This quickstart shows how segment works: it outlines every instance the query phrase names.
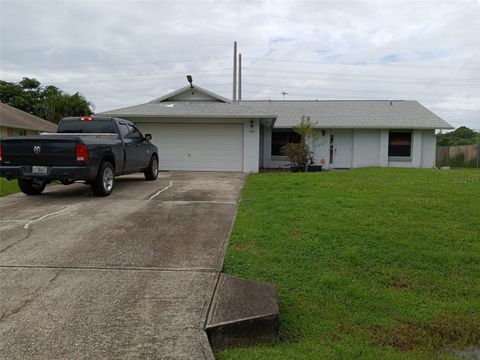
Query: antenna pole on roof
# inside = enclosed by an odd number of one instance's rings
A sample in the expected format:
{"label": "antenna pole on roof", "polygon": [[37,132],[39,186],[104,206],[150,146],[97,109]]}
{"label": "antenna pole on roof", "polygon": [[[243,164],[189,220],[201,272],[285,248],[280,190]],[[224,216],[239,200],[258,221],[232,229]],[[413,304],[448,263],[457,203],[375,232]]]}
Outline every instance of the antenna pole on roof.
{"label": "antenna pole on roof", "polygon": [[242,99],[242,56],[241,52],[238,56],[238,101],[241,101]]}
{"label": "antenna pole on roof", "polygon": [[233,62],[233,91],[232,98],[233,102],[236,102],[237,98],[236,100],[237,81],[236,83],[237,77],[237,43],[238,42],[234,41],[234,45]]}
{"label": "antenna pole on roof", "polygon": [[289,94],[288,93],[283,91],[282,93],[281,91],[281,93],[283,97],[283,101],[285,101],[285,96]]}

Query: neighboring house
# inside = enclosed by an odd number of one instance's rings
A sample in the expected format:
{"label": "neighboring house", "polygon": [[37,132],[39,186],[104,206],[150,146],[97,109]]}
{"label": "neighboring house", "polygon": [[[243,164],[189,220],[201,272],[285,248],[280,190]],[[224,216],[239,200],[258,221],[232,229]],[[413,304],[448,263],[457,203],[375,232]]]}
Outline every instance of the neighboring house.
{"label": "neighboring house", "polygon": [[150,133],[159,149],[160,168],[168,170],[212,170],[256,172],[261,168],[275,168],[289,166],[288,159],[281,155],[280,149],[287,143],[299,141],[299,137],[293,130],[303,116],[309,116],[318,128],[319,137],[310,141],[315,164],[321,164],[326,168],[345,168],[375,166],[386,167],[415,167],[432,168],[435,163],[435,129],[452,129],[450,125],[416,101],[353,101],[349,100],[329,101],[248,101],[234,102],[194,85],[185,87],[147,103],[106,112],[101,114],[128,119],[134,122],[143,133]]}
{"label": "neighboring house", "polygon": [[3,103],[0,103],[0,136],[4,137],[7,136],[36,135],[41,132],[53,132],[57,130],[57,125],[53,123]]}

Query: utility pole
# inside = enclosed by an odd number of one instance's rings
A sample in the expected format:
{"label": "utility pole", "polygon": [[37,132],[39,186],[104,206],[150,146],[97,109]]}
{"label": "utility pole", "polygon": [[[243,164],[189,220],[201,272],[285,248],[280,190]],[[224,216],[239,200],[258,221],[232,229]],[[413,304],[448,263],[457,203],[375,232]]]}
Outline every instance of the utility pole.
{"label": "utility pole", "polygon": [[237,98],[236,91],[237,93],[237,43],[238,42],[234,41],[234,45],[233,64],[233,91],[232,98],[233,102],[236,102]]}
{"label": "utility pole", "polygon": [[242,55],[240,52],[238,60],[238,101],[240,102],[242,99]]}

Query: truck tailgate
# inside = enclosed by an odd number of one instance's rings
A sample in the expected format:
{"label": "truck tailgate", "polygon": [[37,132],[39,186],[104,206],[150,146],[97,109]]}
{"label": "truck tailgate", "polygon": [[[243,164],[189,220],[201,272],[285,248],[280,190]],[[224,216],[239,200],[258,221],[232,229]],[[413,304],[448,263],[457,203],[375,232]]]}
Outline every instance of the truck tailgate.
{"label": "truck tailgate", "polygon": [[3,163],[6,165],[33,165],[56,166],[67,166],[76,164],[75,148],[75,144],[80,142],[80,139],[75,137],[43,136],[39,137],[23,137],[5,138],[1,140],[3,153]]}

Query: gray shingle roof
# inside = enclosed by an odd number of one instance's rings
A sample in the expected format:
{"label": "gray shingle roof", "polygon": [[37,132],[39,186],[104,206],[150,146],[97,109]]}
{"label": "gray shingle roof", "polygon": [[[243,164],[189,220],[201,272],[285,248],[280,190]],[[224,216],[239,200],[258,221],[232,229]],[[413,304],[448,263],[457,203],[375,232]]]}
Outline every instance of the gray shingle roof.
{"label": "gray shingle roof", "polygon": [[4,103],[0,103],[0,126],[21,129],[40,131],[48,131],[52,132],[57,130],[57,125],[51,122],[18,109],[14,107],[8,105]]}
{"label": "gray shingle roof", "polygon": [[410,129],[448,129],[453,127],[416,101],[357,100],[343,100],[299,101],[292,100],[282,101],[242,101],[241,104],[269,113],[278,115],[274,128],[289,128],[298,124],[301,119],[302,115],[309,116],[313,122],[317,122],[319,127],[332,128],[387,128]]}
{"label": "gray shingle roof", "polygon": [[258,101],[252,100],[235,103],[198,86],[194,84],[193,88],[216,101],[208,101],[201,98],[186,101],[170,100],[174,96],[191,91],[191,87],[187,86],[147,103],[104,112],[99,115],[129,118],[143,118],[147,117],[172,118],[276,118],[275,127],[280,128],[290,128],[297,125],[303,115],[308,116],[320,127],[329,128],[382,128],[415,129],[448,129],[453,127],[416,101],[357,100],[340,100],[304,101],[293,100],[281,101]]}
{"label": "gray shingle roof", "polygon": [[263,112],[262,110],[254,109],[234,103],[228,103],[213,101],[176,101],[168,102],[164,101],[159,103],[148,103],[104,112],[98,115],[121,117],[166,117],[171,118],[176,117],[207,118],[275,118],[276,116]]}

